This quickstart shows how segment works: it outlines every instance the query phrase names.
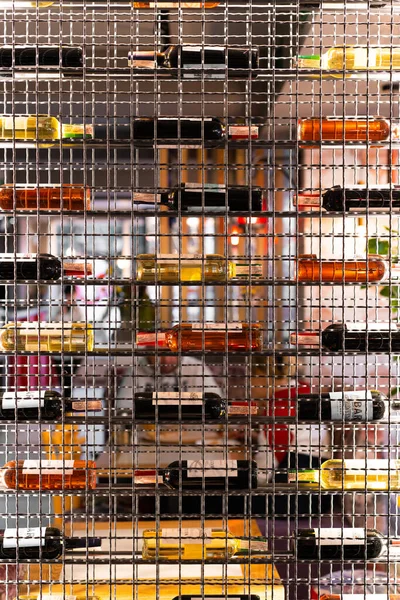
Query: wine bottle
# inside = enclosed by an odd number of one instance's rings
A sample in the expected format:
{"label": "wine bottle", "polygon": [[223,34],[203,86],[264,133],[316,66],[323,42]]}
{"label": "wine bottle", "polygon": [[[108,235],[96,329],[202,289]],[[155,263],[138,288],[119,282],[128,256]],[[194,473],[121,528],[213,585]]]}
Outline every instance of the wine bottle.
{"label": "wine bottle", "polygon": [[136,278],[141,281],[153,284],[158,282],[175,283],[196,281],[205,283],[222,282],[236,278],[245,279],[256,278],[262,276],[262,268],[260,264],[244,264],[227,260],[222,255],[214,254],[209,254],[205,256],[195,255],[164,254],[160,255],[148,254],[139,254],[137,258],[137,265]]}
{"label": "wine bottle", "polygon": [[67,276],[84,277],[92,274],[92,266],[83,262],[77,262],[63,261],[49,254],[0,254],[0,280],[14,280],[18,281],[31,280],[41,280],[54,281],[60,279],[62,275]]}
{"label": "wine bottle", "polygon": [[263,190],[255,187],[251,188],[240,186],[227,188],[223,185],[213,184],[203,184],[183,183],[178,187],[158,194],[150,193],[138,193],[133,195],[133,201],[142,204],[142,203],[159,204],[166,206],[171,210],[193,212],[201,212],[203,209],[207,211],[221,211],[226,210],[246,213],[250,211],[261,211],[263,207]]}
{"label": "wine bottle", "polygon": [[14,323],[12,322],[0,328],[0,350],[8,352],[20,351],[35,352],[41,351],[52,352],[81,352],[93,350],[94,344],[94,334],[92,324],[74,323],[52,323],[22,322]]}
{"label": "wine bottle", "polygon": [[335,186],[323,192],[321,198],[319,194],[299,194],[293,198],[294,203],[303,209],[318,207],[322,206],[327,212],[355,212],[359,211],[386,212],[390,210],[397,212],[400,208],[400,189],[395,187],[363,188],[364,187],[343,188],[339,186]]}
{"label": "wine bottle", "polygon": [[207,9],[214,8],[219,6],[219,0],[212,1],[208,0],[187,1],[173,0],[134,0],[133,3],[134,8],[141,9],[152,9],[156,8],[161,9],[173,9],[177,8],[186,9],[200,9],[204,8]]}
{"label": "wine bottle", "polygon": [[308,141],[321,142],[347,141],[382,142],[398,138],[397,126],[392,127],[389,121],[381,117],[326,117],[324,118],[307,118],[299,120],[298,131],[298,140],[304,142]]}
{"label": "wine bottle", "polygon": [[63,415],[70,412],[80,412],[102,410],[102,405],[101,401],[83,401],[63,400],[61,394],[55,390],[46,390],[42,391],[36,390],[23,392],[25,391],[19,391],[4,392],[0,397],[0,420],[25,420],[29,421],[48,420],[61,420]]}
{"label": "wine bottle", "polygon": [[0,115],[0,139],[5,140],[56,140],[60,138],[60,123],[56,118],[48,115],[19,115],[15,116],[7,115]]}
{"label": "wine bottle", "polygon": [[151,529],[143,531],[142,558],[146,560],[172,559],[177,560],[204,560],[209,559],[228,560],[235,557],[268,555],[268,545],[266,539],[258,539],[236,537],[224,530],[211,528],[183,528],[179,529],[173,528],[162,528],[161,530]]}
{"label": "wine bottle", "polygon": [[400,600],[400,595],[394,594],[381,593],[373,594],[359,594],[355,593],[355,594],[349,593],[351,594],[325,594],[320,597],[320,600]]}
{"label": "wine bottle", "polygon": [[293,540],[293,547],[298,559],[303,560],[368,560],[380,557],[384,552],[387,546],[387,542],[381,533],[374,529],[352,528],[315,528],[313,529],[301,529],[294,533]]}
{"label": "wine bottle", "polygon": [[[191,77],[193,71],[198,73],[198,75],[207,75],[207,70],[212,70],[211,78],[225,77],[225,69],[232,69],[238,71],[248,72],[250,68],[257,69],[259,64],[259,56],[258,49],[254,48],[252,50],[236,48],[226,48],[218,46],[200,46],[170,45],[162,52],[147,51],[133,52],[129,52],[129,65],[134,68],[142,68],[153,69],[157,68],[170,69],[182,69],[183,77],[187,76]],[[220,74],[214,72],[218,69],[222,71]]]}
{"label": "wine bottle", "polygon": [[68,490],[79,490],[94,489],[96,486],[96,465],[93,461],[73,460],[20,460],[18,461],[8,461],[0,470],[0,489],[39,490],[43,491]]}
{"label": "wine bottle", "polygon": [[220,490],[248,490],[257,488],[257,465],[254,461],[242,460],[185,460],[181,461],[174,461],[164,470],[163,477],[163,483],[170,488],[175,489],[179,489],[202,490],[202,488]]}
{"label": "wine bottle", "polygon": [[[201,595],[191,595],[183,594],[173,598],[173,600],[234,600],[261,600],[259,595],[251,594],[239,594],[229,595],[231,594],[223,595],[218,595],[213,594],[211,595],[207,594]],[[391,600],[390,598],[385,600]]]}
{"label": "wine bottle", "polygon": [[61,186],[53,185],[40,185],[40,187],[15,184],[0,186],[0,208],[6,211],[17,210],[54,210],[83,211],[90,208],[90,192],[83,187],[65,184]]}
{"label": "wine bottle", "polygon": [[[343,422],[368,422],[379,421],[385,416],[389,409],[388,400],[384,394],[374,390],[359,390],[355,391],[350,391],[332,392],[317,394],[307,394],[307,397],[298,396],[297,405],[297,413],[298,419],[310,422],[336,421]],[[394,409],[397,410],[397,405],[394,405]]]}
{"label": "wine bottle", "polygon": [[331,324],[321,332],[309,332],[295,333],[291,334],[291,343],[301,345],[322,347],[330,351],[337,352],[341,351],[358,352],[400,352],[400,330],[397,323],[367,323],[357,323]]}
{"label": "wine bottle", "polygon": [[296,471],[290,470],[288,476],[288,482],[300,482],[308,484],[318,484],[324,489],[335,490],[385,491],[390,490],[395,491],[400,490],[400,460],[390,459],[330,459],[321,464],[320,470],[310,469]]}
{"label": "wine bottle", "polygon": [[55,560],[61,557],[64,553],[77,548],[90,548],[101,547],[101,538],[89,537],[64,537],[59,529],[54,527],[36,527],[32,528],[8,528],[0,531],[0,559],[7,560],[15,559],[22,560]]}
{"label": "wine bottle", "polygon": [[358,46],[335,46],[330,48],[320,56],[319,55],[305,56],[299,56],[297,63],[299,68],[312,68],[328,70],[396,70],[400,69],[400,47],[396,46],[387,47],[381,46],[374,47],[362,45]]}
{"label": "wine bottle", "polygon": [[182,324],[174,326],[170,331],[153,333],[139,332],[136,339],[137,346],[152,347],[156,346],[168,348],[173,352],[208,351],[216,352],[220,351],[224,352],[247,351],[261,351],[263,347],[263,333],[258,324],[237,323],[207,323]]}
{"label": "wine bottle", "polygon": [[143,392],[134,393],[134,400],[133,407],[134,413],[133,418],[135,421],[140,420],[148,420],[156,422],[158,420],[179,421],[192,420],[201,421],[205,419],[225,421],[227,415],[237,416],[240,415],[257,415],[259,411],[259,407],[247,402],[236,404],[229,404],[217,394],[212,392]]}
{"label": "wine bottle", "polygon": [[399,269],[394,266],[391,270],[390,264],[382,256],[369,255],[366,260],[319,260],[316,255],[300,256],[297,262],[297,281],[307,283],[319,282],[336,283],[366,283],[364,282],[376,283],[384,281],[390,278],[397,278]]}
{"label": "wine bottle", "polygon": [[[156,141],[158,145],[163,145],[162,141],[176,140],[179,142],[172,147],[176,147],[178,144],[182,147],[200,147],[202,141],[218,143],[228,139],[237,140],[258,139],[258,126],[242,126],[233,125],[225,126],[218,118],[181,118],[179,119],[167,117],[158,117],[157,119],[149,118],[135,119],[132,124],[133,132],[133,141],[140,145],[140,142],[145,142]],[[188,145],[180,145],[180,139],[190,143]]]}
{"label": "wine bottle", "polygon": [[99,596],[88,596],[85,594],[84,596],[80,595],[68,594],[53,592],[55,593],[41,593],[35,596],[26,595],[18,596],[18,600],[100,600]]}
{"label": "wine bottle", "polygon": [[44,46],[4,46],[0,47],[0,67],[4,68],[33,67],[51,67],[51,66],[68,68],[73,67],[83,67],[83,55],[82,48],[74,47]]}

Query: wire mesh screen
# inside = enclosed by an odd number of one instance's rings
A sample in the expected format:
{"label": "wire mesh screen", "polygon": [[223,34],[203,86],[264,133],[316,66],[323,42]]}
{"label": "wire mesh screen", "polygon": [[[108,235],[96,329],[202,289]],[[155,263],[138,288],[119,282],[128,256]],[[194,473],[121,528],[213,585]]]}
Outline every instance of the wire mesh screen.
{"label": "wire mesh screen", "polygon": [[400,379],[399,278],[400,9],[397,2],[229,1],[0,0],[0,89],[3,98],[0,119],[0,600],[114,600],[159,598],[163,600],[393,600],[397,595],[398,528]]}

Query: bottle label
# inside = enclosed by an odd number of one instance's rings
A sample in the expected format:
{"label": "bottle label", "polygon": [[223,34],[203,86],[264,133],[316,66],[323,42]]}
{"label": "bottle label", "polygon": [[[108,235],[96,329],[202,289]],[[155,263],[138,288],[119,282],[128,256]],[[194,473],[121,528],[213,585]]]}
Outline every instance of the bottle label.
{"label": "bottle label", "polygon": [[226,188],[225,184],[209,184],[205,183],[203,187],[198,183],[184,183],[183,185],[184,189],[189,189],[193,191],[198,191],[200,194],[204,189],[204,192],[211,193],[225,193],[227,188]]}
{"label": "bottle label", "polygon": [[321,546],[338,545],[358,545],[362,542],[365,542],[365,529],[361,528],[314,528],[316,543]]}
{"label": "bottle label", "polygon": [[192,330],[208,330],[229,331],[242,331],[242,324],[232,323],[215,323],[205,322],[203,323],[192,323]]}
{"label": "bottle label", "polygon": [[353,69],[359,69],[374,68],[376,64],[377,54],[377,49],[369,47],[361,48],[363,47],[358,47],[353,49]]}
{"label": "bottle label", "polygon": [[382,323],[373,323],[367,322],[369,323],[345,323],[347,331],[358,331],[362,332],[367,331],[376,331],[380,332],[391,331],[391,330],[395,331],[399,328],[397,323],[390,323],[386,322]]}
{"label": "bottle label", "polygon": [[24,460],[22,470],[22,474],[33,475],[31,474],[52,475],[69,475],[73,473],[75,460]]}
{"label": "bottle label", "polygon": [[212,528],[207,528],[203,529],[199,528],[186,528],[178,529],[172,528],[170,529],[162,529],[161,534],[162,542],[176,544],[176,545],[183,544],[200,544],[204,541],[209,541],[212,537]]}
{"label": "bottle label", "polygon": [[373,416],[373,405],[371,401],[367,401],[365,400],[331,400],[331,417],[332,421],[359,421],[372,420]]}
{"label": "bottle label", "polygon": [[3,548],[32,547],[37,547],[44,546],[45,542],[46,527],[38,528],[9,528],[4,530],[3,543]]}
{"label": "bottle label", "polygon": [[369,477],[377,476],[387,476],[390,469],[398,469],[400,465],[399,461],[395,459],[344,459],[344,468],[349,475],[357,475],[368,474]]}
{"label": "bottle label", "polygon": [[200,392],[153,392],[152,403],[154,405],[170,405],[174,406],[185,405],[203,405],[203,394]]}
{"label": "bottle label", "polygon": [[203,476],[206,478],[211,477],[216,478],[237,477],[238,475],[237,460],[208,460],[204,461],[200,460],[194,460],[192,461],[187,461],[187,472],[188,478],[202,478]]}
{"label": "bottle label", "polygon": [[12,391],[14,392],[5,392],[2,397],[2,408],[5,409],[25,408],[44,407],[44,400],[45,392],[41,391],[33,391],[19,392]]}
{"label": "bottle label", "polygon": [[[1,119],[4,130],[25,130],[27,126],[28,121],[28,117],[4,117]],[[37,126],[40,127],[40,117],[37,121]]]}
{"label": "bottle label", "polygon": [[161,201],[161,194],[143,193],[134,193],[133,196],[133,202],[138,203],[160,203]]}
{"label": "bottle label", "polygon": [[232,140],[249,139],[258,139],[258,126],[228,126],[228,133]]}
{"label": "bottle label", "polygon": [[22,260],[25,262],[35,262],[37,259],[37,254],[31,253],[15,253],[17,254],[9,253],[4,253],[0,254],[0,262],[12,262],[20,260]]}

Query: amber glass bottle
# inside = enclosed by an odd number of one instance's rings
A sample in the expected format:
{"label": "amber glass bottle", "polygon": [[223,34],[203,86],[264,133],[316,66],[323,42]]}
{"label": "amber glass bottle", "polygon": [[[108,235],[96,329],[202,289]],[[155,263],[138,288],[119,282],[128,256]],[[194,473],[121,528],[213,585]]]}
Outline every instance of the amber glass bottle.
{"label": "amber glass bottle", "polygon": [[320,260],[314,255],[300,257],[297,263],[297,280],[300,282],[323,282],[334,283],[379,282],[388,278],[390,271],[389,265],[384,258],[377,256],[370,257],[366,260]]}
{"label": "amber glass bottle", "polygon": [[11,185],[0,186],[0,209],[5,210],[55,210],[82,211],[90,208],[90,193],[84,187],[65,184],[61,186],[50,186],[44,185],[39,187],[27,185],[26,186]]}
{"label": "amber glass bottle", "polygon": [[382,142],[389,139],[392,132],[390,124],[386,119],[380,117],[362,118],[348,118],[329,117],[325,118],[308,118],[299,120],[298,129],[298,137],[299,141],[310,141],[319,142],[328,141],[332,142],[337,141],[359,141]]}
{"label": "amber glass bottle", "polygon": [[0,488],[5,489],[36,490],[77,490],[94,489],[96,486],[96,465],[94,461],[72,460],[22,460],[18,461],[8,461],[0,470]]}
{"label": "amber glass bottle", "polygon": [[175,352],[179,351],[219,351],[223,352],[228,351],[261,351],[263,346],[263,335],[259,325],[253,324],[198,323],[194,324],[185,324],[177,325],[166,333],[166,343],[170,350]]}

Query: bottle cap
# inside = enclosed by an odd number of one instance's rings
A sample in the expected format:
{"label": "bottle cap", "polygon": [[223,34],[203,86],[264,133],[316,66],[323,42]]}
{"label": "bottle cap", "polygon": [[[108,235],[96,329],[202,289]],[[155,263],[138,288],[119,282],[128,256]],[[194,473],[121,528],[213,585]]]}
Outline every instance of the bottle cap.
{"label": "bottle cap", "polygon": [[316,207],[321,208],[321,199],[320,194],[303,194],[301,193],[293,196],[293,204],[301,208]]}
{"label": "bottle cap", "polygon": [[228,126],[228,135],[231,140],[239,140],[258,139],[259,135],[259,130],[258,126],[238,126],[234,125],[232,126]]}
{"label": "bottle cap", "polygon": [[128,63],[129,67],[134,68],[141,68],[154,69],[157,65],[156,56],[158,55],[153,51],[147,51],[142,52],[129,52],[128,57]]}
{"label": "bottle cap", "polygon": [[138,332],[136,338],[136,347],[152,348],[156,347],[161,348],[167,348],[166,338],[166,334],[161,332],[155,332],[151,333],[147,332]]}
{"label": "bottle cap", "polygon": [[321,69],[321,59],[320,55],[299,55],[295,61],[295,65],[299,68]]}
{"label": "bottle cap", "polygon": [[64,276],[74,276],[78,277],[83,276],[88,276],[92,275],[93,269],[92,264],[88,263],[76,262],[63,262],[63,272]]}
{"label": "bottle cap", "polygon": [[228,406],[228,415],[258,415],[259,413],[259,405],[255,402],[247,402],[233,401]]}
{"label": "bottle cap", "polygon": [[62,124],[62,139],[93,139],[94,135],[93,134],[93,125],[73,124]]}
{"label": "bottle cap", "polygon": [[288,472],[288,483],[303,483],[314,484],[319,483],[319,471],[314,469],[294,470],[289,469]]}
{"label": "bottle cap", "polygon": [[301,333],[291,333],[290,338],[290,343],[294,345],[300,345],[315,346],[320,347],[320,332],[303,332]]}
{"label": "bottle cap", "polygon": [[84,400],[86,401],[72,402],[71,404],[71,408],[72,410],[77,412],[94,411],[102,410],[103,406],[102,402],[100,401],[88,401]]}

